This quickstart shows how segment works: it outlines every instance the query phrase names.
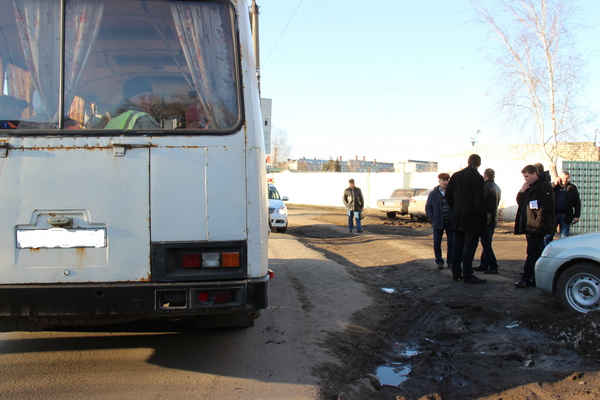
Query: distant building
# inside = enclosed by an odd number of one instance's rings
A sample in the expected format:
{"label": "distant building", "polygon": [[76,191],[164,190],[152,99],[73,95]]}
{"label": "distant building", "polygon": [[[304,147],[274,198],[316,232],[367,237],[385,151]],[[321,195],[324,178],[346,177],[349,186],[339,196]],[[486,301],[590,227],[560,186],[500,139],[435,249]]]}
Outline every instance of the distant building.
{"label": "distant building", "polygon": [[438,172],[438,162],[431,161],[413,160],[406,160],[394,164],[394,172],[406,173],[409,172]]}
{"label": "distant building", "polygon": [[[343,161],[341,157],[333,161],[338,161],[340,165],[340,172],[371,172],[375,173],[384,172],[394,172],[394,164],[377,162],[377,160],[369,161],[365,160],[365,156],[360,161],[357,155],[355,160]],[[289,165],[289,170],[306,171],[323,171],[325,165],[329,164],[331,160],[317,159],[318,158],[308,159],[304,157],[303,158],[291,161]]]}

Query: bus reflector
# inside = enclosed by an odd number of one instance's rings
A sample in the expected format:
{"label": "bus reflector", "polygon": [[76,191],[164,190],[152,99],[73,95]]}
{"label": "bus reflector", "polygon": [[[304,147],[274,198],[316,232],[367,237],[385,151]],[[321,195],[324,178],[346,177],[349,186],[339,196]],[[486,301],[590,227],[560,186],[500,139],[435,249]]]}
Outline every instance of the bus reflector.
{"label": "bus reflector", "polygon": [[201,292],[197,294],[198,301],[203,302],[208,302],[210,298],[209,294],[206,292]]}
{"label": "bus reflector", "polygon": [[221,266],[224,267],[239,267],[240,265],[240,254],[237,252],[232,252],[228,253],[221,253]]}
{"label": "bus reflector", "polygon": [[201,254],[199,253],[185,253],[187,254],[182,254],[182,267],[185,268],[200,268],[201,266]]}
{"label": "bus reflector", "polygon": [[217,292],[213,293],[213,302],[216,303],[224,303],[231,302],[232,299],[231,292]]}

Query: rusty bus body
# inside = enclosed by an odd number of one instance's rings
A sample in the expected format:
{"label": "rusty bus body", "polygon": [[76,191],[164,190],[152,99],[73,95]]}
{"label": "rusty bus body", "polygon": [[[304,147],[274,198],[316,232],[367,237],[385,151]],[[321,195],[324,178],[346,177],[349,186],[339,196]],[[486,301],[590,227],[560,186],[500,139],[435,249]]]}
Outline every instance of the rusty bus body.
{"label": "rusty bus body", "polygon": [[38,330],[56,326],[106,324],[151,317],[193,317],[200,326],[250,326],[267,304],[268,269],[267,260],[268,215],[262,125],[247,5],[244,0],[179,1],[157,0],[0,0],[1,57],[0,149],[0,330]]}

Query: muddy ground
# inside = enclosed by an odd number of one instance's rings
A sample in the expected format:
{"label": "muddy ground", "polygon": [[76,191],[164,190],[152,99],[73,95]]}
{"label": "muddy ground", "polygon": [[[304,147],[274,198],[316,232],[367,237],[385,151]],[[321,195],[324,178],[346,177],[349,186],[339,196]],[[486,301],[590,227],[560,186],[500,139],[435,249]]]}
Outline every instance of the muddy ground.
{"label": "muddy ground", "polygon": [[[536,288],[514,289],[525,258],[525,238],[512,234],[512,223],[502,222],[497,229],[493,241],[500,268],[500,275],[476,274],[489,280],[486,284],[479,285],[453,281],[450,270],[437,271],[433,257],[431,228],[427,222],[412,221],[404,215],[392,220],[376,210],[369,210],[363,222],[363,234],[347,233],[344,209],[332,207],[292,206],[288,233],[342,265],[360,282],[367,286],[373,304],[352,316],[354,325],[343,332],[330,334],[326,345],[341,361],[341,365],[322,365],[313,372],[321,379],[323,399],[442,399],[600,399],[600,313],[590,313],[583,315],[563,311],[554,297],[540,292]],[[310,214],[315,224],[294,225],[294,213]]]}

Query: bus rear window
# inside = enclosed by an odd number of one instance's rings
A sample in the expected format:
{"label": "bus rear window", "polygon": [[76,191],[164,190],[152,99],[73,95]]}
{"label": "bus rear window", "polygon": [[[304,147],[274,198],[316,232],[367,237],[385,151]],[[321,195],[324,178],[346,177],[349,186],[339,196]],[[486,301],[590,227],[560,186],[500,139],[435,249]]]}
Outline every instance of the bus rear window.
{"label": "bus rear window", "polygon": [[138,131],[159,130],[158,134],[179,134],[178,129],[186,129],[185,135],[206,133],[215,134],[233,132],[241,123],[239,71],[237,60],[234,11],[229,4],[214,1],[64,0],[65,15],[61,17],[61,1],[0,0],[0,29],[4,38],[0,43],[0,94],[0,129],[14,129],[23,133],[36,134],[30,130],[61,130],[61,134],[87,134],[81,130],[103,130],[95,134],[110,134],[115,131]]}

